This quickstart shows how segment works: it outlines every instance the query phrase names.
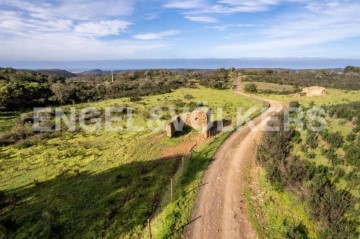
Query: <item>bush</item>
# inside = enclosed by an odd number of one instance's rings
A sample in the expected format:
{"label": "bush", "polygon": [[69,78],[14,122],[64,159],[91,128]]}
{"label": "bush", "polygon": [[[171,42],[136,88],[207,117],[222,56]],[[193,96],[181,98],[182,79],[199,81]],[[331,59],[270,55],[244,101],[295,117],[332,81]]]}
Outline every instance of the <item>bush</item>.
{"label": "bush", "polygon": [[308,237],[308,232],[306,228],[303,224],[300,223],[300,224],[295,227],[292,228],[286,233],[285,238],[288,239],[307,239]]}
{"label": "bush", "polygon": [[297,144],[299,144],[303,141],[302,140],[300,132],[296,131],[295,132],[293,139],[293,142]]}
{"label": "bush", "polygon": [[321,133],[322,138],[326,141],[332,146],[336,148],[338,148],[342,146],[344,142],[344,138],[341,134],[340,132],[331,133],[326,130]]}
{"label": "bush", "polygon": [[345,153],[345,158],[346,162],[347,162],[352,165],[357,167],[360,168],[360,147],[355,145],[350,145],[350,146],[346,148]]}
{"label": "bush", "polygon": [[186,94],[184,97],[185,99],[190,100],[194,98],[191,94]]}
{"label": "bush", "polygon": [[299,108],[300,107],[300,103],[297,101],[292,101],[289,103],[289,107],[292,108]]}
{"label": "bush", "polygon": [[348,221],[345,216],[348,211],[354,206],[354,199],[350,193],[346,191],[342,190],[337,190],[334,184],[330,180],[325,177],[316,177],[312,182],[310,204],[311,212],[315,219],[320,221],[324,223],[325,227],[323,229],[323,234],[328,236],[323,238],[352,238],[351,235],[353,235],[356,230],[356,226],[354,221]]}
{"label": "bush", "polygon": [[314,152],[310,152],[309,154],[308,152],[308,156],[310,159],[314,159],[316,157],[316,153]]}
{"label": "bush", "polygon": [[329,148],[331,149],[325,150],[325,156],[329,159],[332,164],[332,165],[336,165],[340,163],[341,162],[338,156],[333,148]]}
{"label": "bush", "polygon": [[130,97],[130,102],[137,102],[142,100],[142,98],[138,96],[132,96],[134,97]]}
{"label": "bush", "polygon": [[306,137],[306,144],[311,147],[309,148],[316,149],[318,146],[317,136],[316,133],[312,131],[308,131],[308,133]]}
{"label": "bush", "polygon": [[251,93],[255,93],[257,92],[257,88],[256,84],[252,83],[247,83],[246,85],[245,83],[244,90],[246,92]]}
{"label": "bush", "polygon": [[355,141],[356,137],[356,134],[352,132],[348,134],[346,138],[347,141],[351,142]]}
{"label": "bush", "polygon": [[339,179],[345,176],[345,171],[342,169],[338,167],[334,170],[334,174],[335,178]]}

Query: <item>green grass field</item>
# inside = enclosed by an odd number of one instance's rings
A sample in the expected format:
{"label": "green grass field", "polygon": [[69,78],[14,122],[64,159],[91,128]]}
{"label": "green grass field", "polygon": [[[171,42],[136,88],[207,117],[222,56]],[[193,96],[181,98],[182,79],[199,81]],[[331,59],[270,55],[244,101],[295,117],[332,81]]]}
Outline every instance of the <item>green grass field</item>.
{"label": "green grass field", "polygon": [[[183,193],[198,186],[202,175],[217,148],[229,133],[223,133],[214,138],[182,166],[180,157],[166,158],[160,156],[169,149],[187,141],[198,133],[192,131],[188,134],[172,139],[167,138],[164,131],[153,132],[148,129],[139,132],[126,130],[119,132],[109,132],[102,130],[91,133],[80,132],[66,133],[54,138],[41,140],[32,146],[14,145],[0,148],[0,191],[6,194],[5,204],[0,205],[0,238],[4,237],[29,238],[33,237],[50,238],[58,235],[69,238],[140,238],[147,234],[145,225],[148,218],[153,218],[154,238],[160,238],[164,235],[180,235],[178,228],[187,223],[192,208],[191,204],[195,199],[196,191],[190,192],[186,197]],[[230,91],[221,91],[201,87],[196,89],[181,89],[168,94],[143,97],[141,101],[133,102],[126,98],[76,105],[77,108],[88,107],[104,108],[108,106],[122,106],[131,107],[135,110],[133,125],[146,127],[150,109],[156,106],[182,108],[200,101],[214,109],[221,107],[224,112],[224,119],[231,119],[235,116],[237,107],[241,107],[245,110],[256,105],[259,113],[263,102],[241,97]],[[175,202],[169,204],[168,197],[169,179],[173,177],[177,178]],[[16,119],[12,121],[4,120],[0,121],[0,126],[9,131]],[[120,126],[128,127],[125,122],[114,123]],[[163,121],[170,119],[170,115],[166,114]]]}
{"label": "green grass field", "polygon": [[0,112],[0,132],[6,132],[10,130],[12,130],[11,129],[15,123],[17,118],[18,118],[19,114],[16,112]]}

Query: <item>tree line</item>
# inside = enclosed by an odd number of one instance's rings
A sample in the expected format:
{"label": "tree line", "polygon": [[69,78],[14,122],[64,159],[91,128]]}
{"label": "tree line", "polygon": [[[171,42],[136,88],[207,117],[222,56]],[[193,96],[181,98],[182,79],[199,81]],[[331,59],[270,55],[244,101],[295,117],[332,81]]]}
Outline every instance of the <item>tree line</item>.
{"label": "tree line", "polygon": [[248,77],[244,77],[244,81],[267,82],[271,83],[284,84],[294,85],[296,87],[306,87],[315,85],[320,86],[331,88],[335,88],[349,90],[360,90],[360,67],[354,67],[350,66],[345,68],[344,72],[338,72],[330,70],[305,70],[301,71],[285,70],[266,69],[250,70],[241,70],[241,74]]}
{"label": "tree line", "polygon": [[58,104],[71,104],[95,101],[106,99],[125,97],[137,97],[158,94],[168,93],[175,89],[182,87],[194,87],[198,84],[208,87],[219,89],[227,89],[231,87],[231,71],[226,69],[220,69],[213,71],[192,71],[142,70],[136,71],[116,72],[113,77],[109,74],[89,74],[73,76],[61,70],[58,75],[56,71],[39,71],[41,72],[22,70],[17,70],[9,68],[0,68],[0,110],[10,110]]}

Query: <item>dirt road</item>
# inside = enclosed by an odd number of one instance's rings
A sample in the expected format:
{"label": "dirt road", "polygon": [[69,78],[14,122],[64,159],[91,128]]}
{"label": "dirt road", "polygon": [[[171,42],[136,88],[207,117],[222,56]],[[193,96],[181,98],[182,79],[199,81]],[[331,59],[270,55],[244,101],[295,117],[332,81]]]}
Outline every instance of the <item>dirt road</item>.
{"label": "dirt road", "polygon": [[[252,228],[244,207],[243,184],[243,178],[246,163],[250,160],[254,160],[255,154],[254,146],[256,138],[260,136],[266,124],[270,119],[271,115],[282,110],[284,106],[281,102],[270,100],[265,100],[270,103],[271,107],[260,116],[252,121],[257,128],[253,129],[247,125],[242,126],[227,139],[217,152],[213,161],[205,174],[202,182],[204,186],[200,190],[192,218],[199,218],[189,225],[187,233],[187,238],[198,239],[232,239],[257,238],[256,234]],[[243,97],[239,90],[236,91]]]}

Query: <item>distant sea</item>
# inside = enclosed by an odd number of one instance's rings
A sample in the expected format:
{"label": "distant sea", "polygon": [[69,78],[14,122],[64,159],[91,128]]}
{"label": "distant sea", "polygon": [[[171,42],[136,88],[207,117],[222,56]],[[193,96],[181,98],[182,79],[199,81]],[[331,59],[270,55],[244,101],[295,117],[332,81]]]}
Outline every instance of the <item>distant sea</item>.
{"label": "distant sea", "polygon": [[252,58],[230,59],[217,59],[212,59],[134,59],[122,60],[100,61],[76,61],[42,62],[38,61],[28,62],[23,61],[11,62],[0,60],[0,67],[11,67],[19,69],[62,69],[74,72],[81,72],[96,69],[105,70],[123,70],[146,69],[206,69],[229,68],[233,67],[238,68],[276,68],[299,69],[314,69],[337,68],[343,68],[349,65],[360,66],[360,59],[338,59],[316,58]]}

